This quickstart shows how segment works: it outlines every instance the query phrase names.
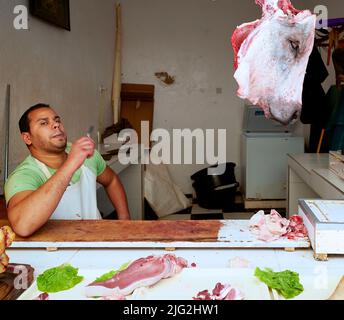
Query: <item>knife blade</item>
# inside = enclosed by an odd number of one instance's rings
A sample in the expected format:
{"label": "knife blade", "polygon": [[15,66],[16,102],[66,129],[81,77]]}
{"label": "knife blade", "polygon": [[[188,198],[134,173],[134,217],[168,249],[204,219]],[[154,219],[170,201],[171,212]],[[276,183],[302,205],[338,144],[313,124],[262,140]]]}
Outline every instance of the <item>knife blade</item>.
{"label": "knife blade", "polygon": [[88,128],[87,137],[90,138],[91,138],[91,134],[92,134],[94,130],[94,126],[90,126],[89,130]]}

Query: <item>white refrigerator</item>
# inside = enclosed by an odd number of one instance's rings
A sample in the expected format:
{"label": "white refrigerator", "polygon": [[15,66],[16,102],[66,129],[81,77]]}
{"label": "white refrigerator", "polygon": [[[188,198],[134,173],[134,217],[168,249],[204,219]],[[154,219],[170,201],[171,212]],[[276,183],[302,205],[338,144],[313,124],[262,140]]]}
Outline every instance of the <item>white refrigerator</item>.
{"label": "white refrigerator", "polygon": [[283,200],[287,198],[287,154],[299,154],[304,153],[304,137],[298,137],[293,135],[293,125],[284,126],[273,120],[266,119],[264,113],[259,107],[253,106],[245,106],[242,140],[241,170],[242,182],[242,191],[246,199],[253,200]]}

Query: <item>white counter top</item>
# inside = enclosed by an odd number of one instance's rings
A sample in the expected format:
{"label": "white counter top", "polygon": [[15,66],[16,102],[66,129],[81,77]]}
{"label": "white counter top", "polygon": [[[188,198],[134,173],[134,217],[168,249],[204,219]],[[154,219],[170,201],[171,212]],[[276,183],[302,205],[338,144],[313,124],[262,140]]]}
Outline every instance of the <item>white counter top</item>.
{"label": "white counter top", "polygon": [[324,179],[325,183],[330,185],[331,187],[330,193],[329,195],[324,197],[324,198],[333,199],[333,197],[338,200],[343,198],[344,190],[344,180],[339,177],[331,171],[328,169],[314,169],[313,172],[314,172],[313,179],[314,183],[312,183],[316,186],[322,183],[319,183],[319,176],[323,181]]}
{"label": "white counter top", "polygon": [[[272,250],[262,249],[236,249],[232,250],[224,249],[182,249],[171,252],[188,260],[189,264],[196,263],[197,267],[210,269],[219,268],[230,268],[230,263],[231,259],[238,257],[248,260],[250,263],[250,267],[271,268],[275,271],[282,271],[288,269],[298,272],[315,273],[320,270],[335,273],[339,273],[344,275],[344,256],[330,256],[329,261],[324,262],[316,261],[313,257],[313,250],[297,250],[294,252],[287,252],[283,250],[271,249]],[[167,251],[158,249],[145,249],[89,250],[61,250],[54,252],[49,252],[45,250],[21,250],[11,249],[7,252],[12,263],[29,264],[35,268],[36,275],[41,272],[47,269],[58,266],[64,263],[69,263],[78,268],[83,269],[107,269],[112,270],[119,267],[126,262],[151,255],[157,255],[167,253]]]}
{"label": "white counter top", "polygon": [[329,167],[329,155],[327,154],[299,154],[297,155],[291,154],[290,153],[289,158],[296,162],[301,166],[310,174],[312,170],[317,169],[328,169]]}
{"label": "white counter top", "polygon": [[[262,269],[269,268],[276,272],[290,270],[298,273],[305,292],[295,298],[302,300],[327,299],[333,293],[344,273],[344,256],[331,256],[329,261],[325,262],[314,261],[312,250],[299,250],[295,252],[286,252],[282,250],[257,250],[243,249],[231,250],[225,249],[221,250],[209,249],[182,249],[171,252],[155,249],[132,250],[128,249],[118,250],[63,250],[55,252],[49,252],[42,250],[20,250],[10,249],[8,253],[12,263],[23,263],[32,265],[35,269],[35,278],[46,270],[60,265],[64,263],[69,263],[74,267],[79,269],[79,274],[87,277],[74,292],[67,292],[65,298],[85,300],[84,286],[92,281],[97,277],[111,270],[115,270],[125,263],[147,256],[172,253],[187,260],[190,266],[185,272],[193,275],[192,282],[195,287],[207,281],[208,285],[198,289],[211,289],[219,281],[233,281],[237,287],[246,288],[245,292],[249,297],[253,291],[257,291],[258,280],[254,277],[254,271],[257,266]],[[165,291],[166,296],[160,294],[158,299],[164,300],[171,296],[179,297],[176,287],[183,284],[177,281],[173,287],[173,280],[168,279],[161,283],[160,290],[165,285],[172,284],[172,289]],[[236,258],[246,259],[249,263],[248,268],[233,268],[231,261]],[[24,299],[30,300],[38,296],[39,292],[35,283],[25,294]],[[190,299],[198,290],[187,287],[190,292]],[[255,299],[265,299],[259,294],[255,294]],[[59,299],[65,299],[62,292]],[[195,268],[190,267],[192,263],[196,264]],[[270,300],[269,296],[264,298]]]}
{"label": "white counter top", "polygon": [[333,173],[329,168],[329,154],[304,154],[294,155],[292,154],[288,156],[288,212],[295,214],[298,210],[298,203],[300,199],[313,199],[336,200],[344,200],[344,181]]}
{"label": "white counter top", "polygon": [[340,178],[329,169],[329,154],[302,154],[300,155],[288,155],[289,159],[288,164],[295,170],[297,170],[297,166],[298,168],[304,171],[302,175],[304,176],[306,172],[311,176],[316,175],[320,176],[326,183],[330,184],[335,188],[341,193],[344,193],[344,180]]}

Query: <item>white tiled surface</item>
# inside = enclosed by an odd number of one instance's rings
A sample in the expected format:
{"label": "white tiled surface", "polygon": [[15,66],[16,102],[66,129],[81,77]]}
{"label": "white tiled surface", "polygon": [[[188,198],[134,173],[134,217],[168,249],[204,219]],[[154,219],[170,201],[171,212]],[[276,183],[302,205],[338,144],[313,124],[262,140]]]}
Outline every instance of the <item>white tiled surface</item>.
{"label": "white tiled surface", "polygon": [[[130,249],[104,250],[60,250],[56,252],[48,252],[44,250],[16,250],[10,249],[8,253],[11,263],[17,263],[30,264],[37,270],[44,270],[50,268],[55,267],[64,263],[70,263],[75,267],[87,269],[97,268],[98,269],[112,269],[118,267],[127,262],[151,255],[165,254],[168,251],[157,249],[144,249],[140,250]],[[279,267],[275,250],[239,250],[229,250],[225,249],[221,250],[211,249],[182,249],[171,252],[188,260],[190,264],[195,262],[198,268],[229,268],[231,259],[239,257],[249,261],[252,267],[258,266],[261,267],[269,267],[277,270]]]}
{"label": "white tiled surface", "polygon": [[[226,249],[182,249],[170,252],[183,257],[191,263],[195,262],[199,268],[226,268],[230,267],[230,260],[237,257],[242,258],[249,261],[252,266],[267,267],[277,270],[283,270],[287,269],[296,270],[306,270],[311,271],[324,266],[330,270],[341,270],[344,276],[344,256],[329,256],[329,261],[325,262],[315,261],[312,250],[297,250],[294,252],[286,252],[283,250],[273,249],[269,250],[265,249],[236,249],[232,250]],[[12,263],[30,264],[36,269],[44,269],[58,266],[64,263],[72,263],[74,266],[82,268],[112,268],[121,266],[123,263],[154,254],[155,255],[167,253],[167,251],[159,249],[141,249],[91,250],[60,250],[56,252],[48,252],[45,250],[16,250],[12,249],[7,251]]]}
{"label": "white tiled surface", "polygon": [[[294,252],[286,252],[282,250],[271,250],[261,249],[253,250],[249,249],[227,250],[204,249],[192,250],[181,249],[173,252],[169,252],[186,259],[190,264],[195,263],[197,268],[204,273],[206,269],[212,270],[215,269],[222,270],[231,268],[231,260],[237,258],[246,259],[249,263],[249,269],[253,275],[255,267],[264,268],[270,268],[276,271],[283,271],[288,269],[299,273],[303,284],[306,290],[298,299],[327,299],[333,291],[341,277],[344,275],[344,256],[330,256],[329,262],[318,262],[313,259],[313,250],[298,250]],[[16,263],[31,264],[35,269],[35,276],[50,268],[58,266],[64,263],[69,263],[80,270],[81,274],[83,270],[91,270],[96,276],[104,273],[104,270],[112,270],[116,269],[125,263],[154,254],[156,255],[168,253],[164,250],[147,249],[137,250],[124,249],[118,250],[60,250],[56,252],[48,252],[44,250],[18,250],[10,249],[8,252],[12,263]]]}
{"label": "white tiled surface", "polygon": [[[218,268],[229,268],[231,259],[238,257],[248,260],[253,267],[268,267],[276,269],[279,268],[274,250],[214,250],[210,249],[194,250],[184,250],[178,250],[171,252],[188,260],[189,264],[196,263],[198,268],[207,268],[211,269]],[[151,255],[167,254],[167,252],[163,250],[125,250],[110,250],[96,251],[90,252],[89,250],[81,251],[72,258],[71,263],[76,266],[88,269],[91,268],[111,268],[118,267],[127,262]],[[90,259],[90,255],[92,255],[92,259]]]}
{"label": "white tiled surface", "polygon": [[52,268],[68,262],[78,253],[78,250],[61,250],[54,252],[49,252],[46,250],[27,250],[7,249],[6,252],[10,259],[10,263],[19,264],[28,264],[32,266],[35,270],[35,275],[37,275],[41,272],[46,269]]}
{"label": "white tiled surface", "polygon": [[329,260],[325,262],[321,261],[316,261],[313,256],[313,250],[305,250],[307,251],[298,250],[295,252],[288,252],[281,250],[280,251],[276,251],[276,255],[279,266],[281,270],[287,269],[291,269],[302,270],[306,269],[310,270],[317,269],[323,267],[330,269],[341,269],[344,276],[344,255],[330,255]]}

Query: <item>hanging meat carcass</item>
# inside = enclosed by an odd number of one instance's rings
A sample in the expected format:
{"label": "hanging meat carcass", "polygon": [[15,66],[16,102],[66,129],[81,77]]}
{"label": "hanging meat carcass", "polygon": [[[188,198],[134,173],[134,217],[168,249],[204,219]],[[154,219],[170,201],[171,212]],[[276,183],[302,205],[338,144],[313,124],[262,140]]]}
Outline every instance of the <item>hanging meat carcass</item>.
{"label": "hanging meat carcass", "polygon": [[235,67],[236,71],[234,76],[239,85],[238,97],[249,100],[252,104],[260,106],[264,111],[267,118],[272,118],[286,125],[298,118],[302,107],[302,92],[304,79],[308,62],[314,43],[315,34],[316,16],[307,10],[303,11],[296,10],[289,0],[255,0],[263,9],[263,18],[254,22],[243,24],[236,29],[232,37],[232,44],[235,55]]}

